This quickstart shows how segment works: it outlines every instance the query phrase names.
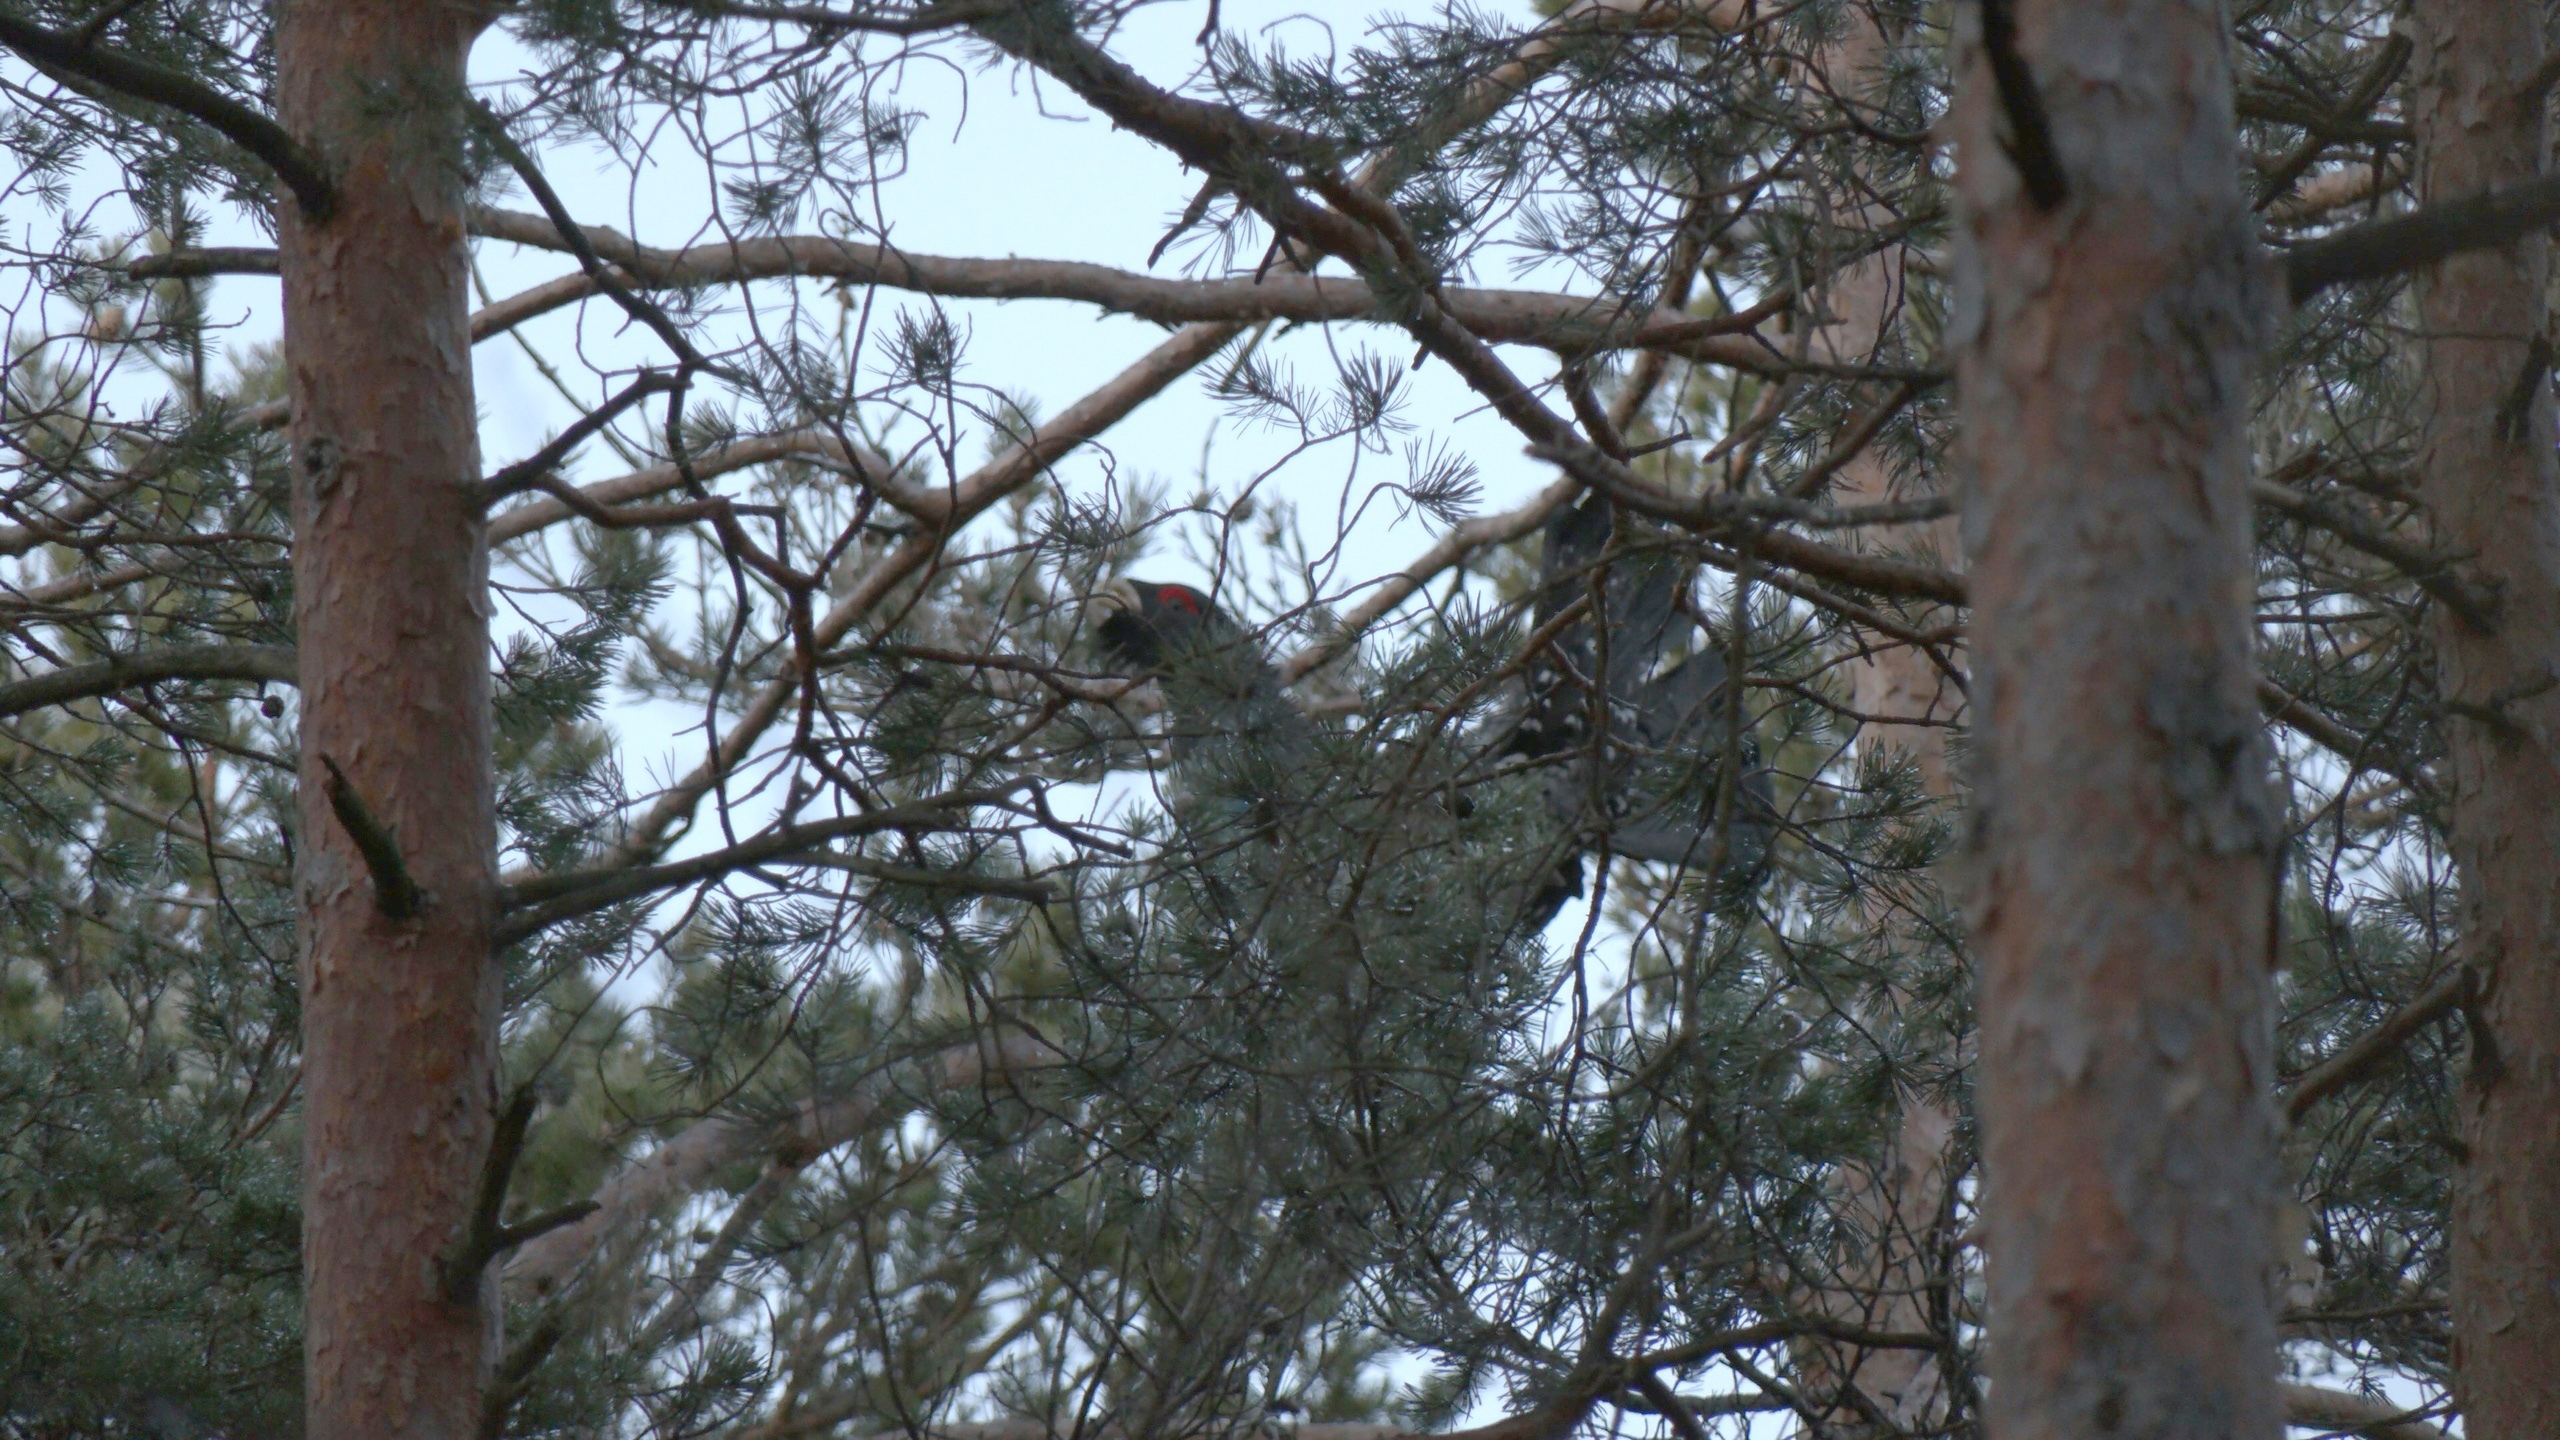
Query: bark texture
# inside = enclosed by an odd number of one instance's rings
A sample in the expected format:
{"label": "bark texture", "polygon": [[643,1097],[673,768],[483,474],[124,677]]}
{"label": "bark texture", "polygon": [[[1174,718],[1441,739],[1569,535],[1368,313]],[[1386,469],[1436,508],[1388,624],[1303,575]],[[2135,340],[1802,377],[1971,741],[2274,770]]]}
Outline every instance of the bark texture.
{"label": "bark texture", "polygon": [[[288,212],[281,226],[286,356],[291,384],[303,780],[297,880],[302,942],[307,1433],[448,1440],[476,1435],[497,1317],[485,1277],[449,1296],[442,1265],[469,1218],[494,1121],[499,975],[489,951],[495,888],[487,570],[470,365],[460,121],[465,59],[480,17],[463,5],[382,0],[286,0],[278,14],[279,117],[333,174],[337,199],[325,216]],[[373,873],[329,797],[329,761],[394,844],[422,902],[405,920],[384,912]]]}
{"label": "bark texture", "polygon": [[1978,1092],[1985,1167],[1989,1433],[1998,1437],[2276,1437],[2282,1425],[2268,1279],[2276,1128],[2271,1102],[2271,891],[2278,827],[2251,690],[2250,522],[2244,437],[2258,310],[2236,168],[2226,13],[2210,0],[2025,0],[1975,7],[1955,121],[1962,206],[1954,316],[1974,619],[1975,813],[1969,838],[1981,1023]]}
{"label": "bark texture", "polygon": [[[2550,388],[2549,237],[2539,232],[2504,249],[2471,252],[2421,272],[2416,281],[2429,421],[2421,472],[2425,499],[2443,539],[2495,597],[2486,627],[2436,605],[2437,678],[2449,737],[2454,854],[2462,887],[2461,946],[2471,976],[2471,1064],[2462,1096],[2465,1157],[2457,1172],[2450,1239],[2456,1393],[2471,1440],[2560,1435],[2560,1113],[2560,792],[2560,486]],[[2409,106],[2420,150],[2416,182],[2425,205],[2537,177],[2546,146],[2534,79],[2545,53],[2541,7],[2513,0],[2416,6]]]}

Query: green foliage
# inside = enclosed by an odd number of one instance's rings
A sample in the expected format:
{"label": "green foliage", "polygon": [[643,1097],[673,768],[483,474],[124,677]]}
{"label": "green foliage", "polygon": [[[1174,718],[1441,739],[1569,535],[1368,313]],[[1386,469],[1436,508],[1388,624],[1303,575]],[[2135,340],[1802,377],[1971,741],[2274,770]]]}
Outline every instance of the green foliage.
{"label": "green foliage", "polygon": [[[642,293],[717,361],[608,427],[593,449],[697,472],[657,501],[725,495],[755,554],[702,525],[540,528],[495,556],[498,866],[521,901],[800,829],[802,839],[599,900],[505,951],[505,1084],[538,1102],[505,1216],[553,1213],[721,1126],[748,1135],[547,1291],[507,1284],[502,1430],[515,1436],[862,1436],[985,1419],[1136,1438],[1343,1419],[1449,1427],[1494,1408],[1590,1401],[1589,1423],[1662,1435],[1674,1391],[1719,1435],[1774,1407],[1862,1436],[1807,1330],[1890,1311],[1927,1327],[1946,1398],[1912,1433],[1977,1434],[1968,953],[1952,890],[1965,818],[1904,725],[1877,723],[1856,679],[1891,629],[1964,695],[1956,614],[1786,571],[1714,527],[1613,526],[1612,574],[1667,573],[1679,598],[1663,662],[1723,657],[1714,741],[1638,758],[1644,805],[1698,822],[1732,866],[1610,860],[1558,799],[1599,769],[1519,741],[1534,679],[1556,675],[1551,594],[1610,595],[1609,577],[1553,576],[1536,536],[1488,551],[1281,693],[1259,667],[1321,640],[1372,593],[1322,497],[1453,527],[1484,504],[1475,461],[1426,428],[1405,341],[1290,348],[1285,326],[1248,328],[1200,371],[1228,421],[1287,452],[1270,473],[1167,481],[1098,446],[1067,454],[973,518],[935,512],[1034,428],[1031,402],[989,382],[957,305],[811,280]],[[1639,474],[1676,495],[1746,499],[1845,549],[1951,564],[1925,530],[1856,524],[1844,507],[1948,498],[1946,390],[1945,8],[1760,7],[1747,30],[1562,28],[1551,74],[1473,127],[1440,126],[1521,45],[1516,26],[1463,6],[1352,35],[1322,57],[1214,35],[1195,92],[1293,130],[1297,167],[1386,161],[1414,257],[1449,284],[1567,275],[1598,304],[1663,300],[1673,253],[1699,265],[1686,308],[1716,324],[1792,296],[1753,332],[1803,368],[1768,374],[1675,362],[1625,420]],[[0,720],[0,1427],[27,1436],[293,1433],[298,1378],[294,712],[286,686],[221,676],[153,681]],[[291,645],[290,511],[274,353],[217,364],[204,281],[140,278],[108,257],[189,249],[223,205],[264,223],[267,183],[231,144],[168,112],[49,89],[0,122],[30,212],[0,236],[29,284],[0,404],[0,519],[71,518],[0,562],[0,682],[163,648]],[[2259,523],[2261,672],[2333,730],[2276,733],[2291,827],[2280,1064],[2298,1077],[2434,982],[2454,943],[2425,587],[2334,524],[2268,509]],[[966,32],[888,39],[697,4],[532,0],[499,22],[535,56],[496,106],[549,164],[603,164],[643,185],[689,143],[727,230],[890,240],[886,195],[926,122],[905,73],[988,58]],[[2443,1238],[2460,1034],[2435,1024],[2372,1076],[2313,1105],[2291,1141],[2305,1253],[2286,1257],[2292,1361],[2444,1381]],[[2260,472],[2415,544],[2406,304],[2380,286],[2328,293],[2277,338],[2260,393]],[[2262,162],[2290,154],[2383,44],[2379,10],[2291,1],[2241,11],[2244,132]],[[1209,580],[1253,648],[1140,684],[1108,672],[1083,601],[1132,572]],[[111,43],[263,105],[269,9],[190,2],[115,11]],[[1920,1112],[1949,1124],[1932,1215],[1897,1237],[1847,1199]],[[1201,276],[1288,262],[1249,202],[1218,176],[1165,252]],[[1880,250],[1909,265],[1874,343],[1822,359],[1847,267]],[[1811,82],[1810,61],[1867,20],[1883,38],[1859,96]],[[651,820],[676,777],[743,734],[723,783]],[[1870,1259],[1893,1243],[1912,1253],[1914,1305],[1890,1306]],[[1107,39],[1118,12],[1044,3],[1034,20]],[[1758,864],[1736,849],[1757,775],[1775,819]],[[70,30],[107,10],[11,0],[13,14]],[[719,472],[724,446],[808,441],[767,463]],[[1581,356],[1604,405],[1644,371]],[[71,197],[112,171],[123,230]],[[1836,447],[1871,429],[1855,484]],[[495,202],[489,153],[461,157]]]}

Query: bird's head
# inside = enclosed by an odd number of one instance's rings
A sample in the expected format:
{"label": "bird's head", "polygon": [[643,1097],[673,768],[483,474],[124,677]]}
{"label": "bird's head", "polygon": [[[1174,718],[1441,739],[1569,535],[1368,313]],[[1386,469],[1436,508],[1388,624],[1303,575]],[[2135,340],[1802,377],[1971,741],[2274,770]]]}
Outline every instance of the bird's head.
{"label": "bird's head", "polygon": [[1099,650],[1108,659],[1136,675],[1158,676],[1179,660],[1234,646],[1244,638],[1240,629],[1202,592],[1187,585],[1113,578],[1099,588],[1089,603]]}

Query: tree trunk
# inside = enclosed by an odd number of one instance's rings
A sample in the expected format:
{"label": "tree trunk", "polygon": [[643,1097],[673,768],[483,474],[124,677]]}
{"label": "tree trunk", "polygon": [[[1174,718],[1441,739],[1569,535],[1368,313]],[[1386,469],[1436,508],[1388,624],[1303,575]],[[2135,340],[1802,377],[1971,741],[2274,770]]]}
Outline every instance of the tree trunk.
{"label": "tree trunk", "polygon": [[[2459,255],[2416,277],[2429,421],[2421,470],[2425,500],[2442,536],[2498,598],[2489,628],[2478,628],[2448,607],[2436,606],[2434,640],[2450,750],[2453,855],[2461,878],[2461,954],[2474,973],[2471,1062],[2462,1098],[2464,1159],[2456,1174],[2451,1240],[2454,1382],[2470,1440],[2560,1435],[2560,1142],[2560,967],[2551,950],[2560,931],[2560,684],[2560,481],[2550,389],[2549,238],[2538,231],[2506,248]],[[2518,0],[2463,0],[2415,7],[2410,113],[2418,141],[2421,204],[2533,179],[2542,171],[2543,121],[2532,80],[2545,54],[2541,8]]]}
{"label": "tree trunk", "polygon": [[[293,455],[303,783],[296,877],[302,944],[307,1433],[314,1437],[474,1437],[497,1324],[488,1285],[474,1280],[449,1296],[442,1265],[471,1212],[493,1124],[499,977],[489,949],[495,886],[488,593],[468,338],[461,129],[465,58],[480,18],[471,6],[363,0],[285,0],[277,31],[279,117],[335,176],[336,203],[325,216],[288,212],[280,228]],[[331,799],[330,762],[394,844],[420,901],[404,919]]]}
{"label": "tree trunk", "polygon": [[[1928,1332],[1938,1324],[1931,1293],[1942,1276],[1940,1230],[1949,1213],[1949,1152],[1958,1119],[1928,1094],[1904,1089],[1892,1140],[1875,1162],[1844,1166],[1830,1178],[1830,1203],[1848,1238],[1835,1252],[1834,1287],[1810,1296],[1816,1311],[1849,1327],[1906,1333]],[[1912,1348],[1866,1348],[1831,1339],[1810,1339],[1799,1348],[1800,1385],[1828,1407],[1802,1427],[1800,1434],[1857,1437],[1901,1431],[1922,1432],[1947,1423],[1949,1392],[1938,1353]],[[1959,715],[1964,698],[1928,653],[1894,637],[1861,630],[1858,652],[1845,664],[1857,713],[1915,723],[1870,725],[1859,734],[1862,750],[1910,757],[1932,799],[1952,804],[1957,796],[1941,722]],[[1839,269],[1816,299],[1818,312],[1830,318],[1809,337],[1812,354],[1844,367],[1873,363],[1877,345],[1898,323],[1907,298],[1904,251],[1891,245]],[[1842,34],[1817,56],[1822,79],[1831,92],[1873,104],[1877,75],[1890,60],[1886,37],[1873,10],[1855,5],[1846,10]],[[1833,500],[1845,506],[1895,501],[1894,469],[1872,444],[1839,467]],[[1952,561],[1959,548],[1952,522],[1943,520],[1871,531],[1871,544],[1890,553]],[[1862,905],[1863,923],[1875,933],[1899,932],[1917,943],[1909,917],[1877,890]],[[1879,205],[1860,210],[1867,226],[1885,232],[1895,219]],[[1960,618],[1949,606],[1922,622]],[[1840,195],[1833,203],[1852,209],[1856,198]],[[1867,1017],[1889,1027],[1890,1014]]]}
{"label": "tree trunk", "polygon": [[2271,1102],[2271,887],[2279,830],[2252,693],[2250,523],[2244,438],[2258,309],[2240,197],[2225,13],[2218,4],[2109,0],[1997,0],[1969,10],[1983,26],[1967,47],[1955,130],[1962,205],[1955,317],[1974,615],[1976,780],[1971,849],[1981,1031],[1977,1095],[1984,1147],[1990,1433],[1998,1437],[2268,1437],[2281,1434],[2268,1273],[2276,1129]]}

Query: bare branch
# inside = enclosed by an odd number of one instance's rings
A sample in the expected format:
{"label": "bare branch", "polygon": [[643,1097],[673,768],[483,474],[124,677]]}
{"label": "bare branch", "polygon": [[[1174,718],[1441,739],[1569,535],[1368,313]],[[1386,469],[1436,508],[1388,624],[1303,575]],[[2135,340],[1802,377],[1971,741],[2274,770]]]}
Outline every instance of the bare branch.
{"label": "bare branch", "polygon": [[2421,1418],[2425,1411],[2409,1411],[2383,1401],[2357,1394],[2292,1383],[2279,1385],[2289,1426],[2352,1434],[2368,1440],[2447,1440],[2445,1431]]}
{"label": "bare branch", "polygon": [[[789,459],[811,460],[849,471],[890,505],[914,518],[934,522],[946,517],[949,503],[943,493],[893,482],[887,461],[869,452],[849,449],[838,437],[824,430],[801,430],[739,440],[692,458],[690,467],[696,480],[707,480],[751,466]],[[681,466],[665,463],[581,487],[578,493],[592,505],[612,506],[661,494],[687,483]],[[562,499],[546,498],[509,509],[490,519],[488,534],[491,545],[507,542],[572,517],[575,509]]]}
{"label": "bare branch", "polygon": [[396,838],[349,781],[334,758],[324,754],[320,758],[326,772],[325,791],[331,810],[356,846],[373,881],[377,908],[388,918],[399,922],[415,917],[423,900],[422,892],[410,874]]}
{"label": "bare branch", "polygon": [[2290,302],[2298,306],[2329,287],[2404,273],[2468,251],[2496,247],[2560,221],[2560,176],[2549,176],[2436,204],[2398,217],[2361,224],[2294,247],[2284,254],[2284,271]]}
{"label": "bare branch", "polygon": [[61,668],[0,685],[0,717],[106,695],[138,686],[177,680],[229,680],[295,683],[297,660],[293,649],[278,646],[244,644],[165,647]]}
{"label": "bare branch", "polygon": [[1474,517],[1456,526],[1406,569],[1380,581],[1363,601],[1340,619],[1331,632],[1290,656],[1280,667],[1281,683],[1294,684],[1338,654],[1349,643],[1443,573],[1482,550],[1525,537],[1542,527],[1554,510],[1582,493],[1579,479],[1568,476],[1541,491],[1524,505],[1497,515]]}
{"label": "bare branch", "polygon": [[1982,41],[2000,108],[2008,123],[2003,142],[2035,209],[2050,214],[2069,196],[2069,186],[2053,144],[2047,113],[2032,74],[2018,48],[2018,38],[2009,0],[1984,0],[1981,6]]}
{"label": "bare branch", "polygon": [[660,308],[634,295],[596,254],[530,154],[514,138],[500,118],[486,105],[474,100],[469,111],[482,134],[542,208],[552,231],[578,261],[587,278],[636,322],[655,333],[688,369],[725,375],[725,369],[705,360],[679,327]]}
{"label": "bare branch", "polygon": [[247,247],[206,247],[141,257],[125,265],[125,272],[134,279],[201,278],[229,275],[277,275],[280,271],[280,252],[271,248]]}
{"label": "bare branch", "polygon": [[[769,237],[667,250],[644,247],[608,227],[583,227],[583,239],[633,283],[661,290],[797,276],[961,299],[1047,299],[1077,302],[1167,325],[1209,322],[1252,324],[1265,321],[1397,323],[1394,313],[1359,281],[1295,273],[1196,280],[1167,278],[1084,262],[940,257],[823,236]],[[1442,297],[1454,316],[1490,341],[1533,345],[1575,357],[1621,349],[1652,350],[1760,374],[1800,369],[1775,347],[1732,326],[1668,309],[1637,309],[1617,300],[1543,292],[1449,287]],[[597,293],[596,281],[584,274],[557,279],[488,306],[474,318],[474,340]],[[481,208],[471,217],[475,233],[533,248],[566,250],[566,241],[541,217]]]}
{"label": "bare branch", "polygon": [[596,408],[586,411],[569,427],[530,456],[505,467],[483,481],[484,504],[492,504],[524,491],[555,470],[579,445],[605,427],[624,410],[652,394],[667,393],[681,388],[678,378],[658,371],[646,371]]}
{"label": "bare branch", "polygon": [[[149,578],[157,572],[152,564],[132,563],[105,570],[78,570],[50,582],[23,590],[0,582],[1,610],[32,612],[61,606],[70,601]],[[162,551],[158,558],[165,560],[173,557]]]}
{"label": "bare branch", "polygon": [[1009,0],[943,0],[900,16],[872,15],[808,5],[736,3],[732,0],[710,0],[702,7],[708,13],[725,17],[799,24],[819,32],[853,32],[908,37],[969,25]]}
{"label": "bare branch", "polygon": [[1874,514],[1862,517],[1851,511],[1823,511],[1794,502],[1770,502],[1723,494],[1680,496],[1659,489],[1588,445],[1535,445],[1532,452],[1567,465],[1613,500],[1639,513],[1738,542],[1745,537],[1754,557],[1873,593],[1962,605],[1967,595],[1964,576],[1917,562],[1844,550],[1768,526],[1783,521],[1812,519],[1838,524],[1900,524],[1944,513],[1939,502],[1868,507]]}
{"label": "bare branch", "polygon": [[481,1181],[468,1228],[441,1260],[445,1293],[449,1303],[470,1303],[491,1260],[511,1249],[594,1212],[596,1203],[582,1200],[511,1226],[501,1223],[504,1202],[538,1100],[531,1089],[522,1089],[501,1113],[483,1165]]}
{"label": "bare branch", "polygon": [[2332,719],[2274,681],[2261,676],[2257,684],[2264,713],[2354,766],[2393,776],[2419,795],[2432,795],[2435,787],[2423,773],[2403,766],[2390,746],[2372,740]]}

